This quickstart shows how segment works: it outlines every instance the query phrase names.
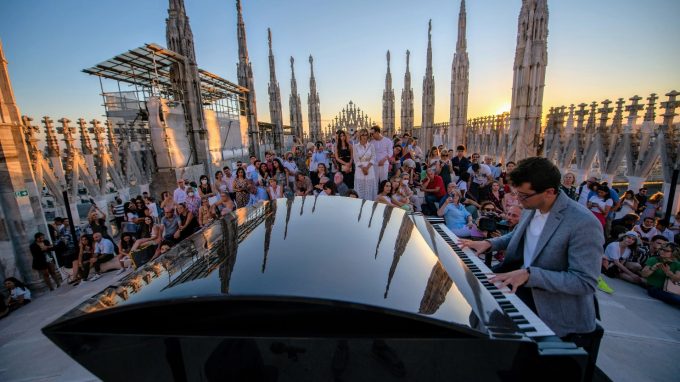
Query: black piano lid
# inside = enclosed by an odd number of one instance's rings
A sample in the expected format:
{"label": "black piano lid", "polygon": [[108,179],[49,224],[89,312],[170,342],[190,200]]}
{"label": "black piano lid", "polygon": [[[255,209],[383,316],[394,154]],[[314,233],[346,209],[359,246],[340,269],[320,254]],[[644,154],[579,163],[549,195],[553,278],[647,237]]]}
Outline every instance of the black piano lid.
{"label": "black piano lid", "polygon": [[451,256],[441,262],[431,246],[437,247],[425,220],[376,202],[340,197],[297,197],[291,200],[280,199],[252,209],[240,209],[229,219],[221,220],[186,240],[164,256],[144,266],[86,301],[54,322],[50,326],[68,321],[119,309],[128,309],[147,304],[171,304],[182,300],[221,299],[225,301],[251,299],[278,301],[297,300],[341,302],[394,315],[405,316],[453,329],[486,334],[489,325],[497,329],[506,327],[508,334],[518,331],[480,284],[475,286],[475,277],[452,256],[440,250],[441,256]]}

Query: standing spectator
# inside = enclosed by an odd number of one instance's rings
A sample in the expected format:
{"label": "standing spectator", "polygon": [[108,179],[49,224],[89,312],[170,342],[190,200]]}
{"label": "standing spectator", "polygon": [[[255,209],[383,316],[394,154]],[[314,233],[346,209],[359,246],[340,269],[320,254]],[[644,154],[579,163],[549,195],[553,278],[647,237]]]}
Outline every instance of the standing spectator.
{"label": "standing spectator", "polygon": [[236,170],[236,178],[234,181],[234,188],[236,199],[235,197],[236,208],[246,207],[249,199],[248,186],[248,182],[245,170],[241,167]]}
{"label": "standing spectator", "polygon": [[50,291],[55,290],[49,277],[51,276],[57,287],[61,287],[60,279],[56,276],[55,265],[50,254],[52,252],[53,248],[49,242],[45,240],[45,235],[38,231],[34,236],[34,242],[30,244],[29,248],[32,255],[32,268],[39,272]]}
{"label": "standing spectator", "polygon": [[252,154],[249,158],[250,164],[246,167],[245,172],[246,178],[251,180],[256,179],[257,179],[258,165],[258,161],[256,156]]}
{"label": "standing spectator", "polygon": [[373,145],[375,153],[375,169],[374,169],[377,183],[390,178],[388,176],[389,168],[389,159],[393,154],[393,141],[381,134],[381,130],[379,126],[375,125],[370,128],[372,139],[371,144]]}
{"label": "standing spectator", "polygon": [[[316,172],[319,164],[323,164],[327,169],[329,165],[328,155],[325,149],[324,150],[323,142],[317,141],[315,145],[316,149],[312,154],[309,166],[310,172]],[[310,174],[310,178],[314,179],[313,174]]]}
{"label": "standing spectator", "polygon": [[644,205],[644,208],[640,215],[642,219],[649,217],[656,218],[661,214],[663,205],[663,199],[664,195],[660,192],[657,192],[648,199]]}
{"label": "standing spectator", "polygon": [[[232,172],[232,170],[229,166],[225,166],[223,169],[224,176],[223,180],[226,185],[226,192],[228,192],[231,199],[233,200],[235,199],[234,184],[236,177]],[[240,165],[235,168],[240,168]],[[220,192],[222,192],[221,189]]]}
{"label": "standing spectator", "polygon": [[442,177],[444,184],[447,185],[451,183],[452,179],[451,175],[453,171],[452,168],[452,162],[447,151],[443,151],[441,155],[440,169],[438,174]]}
{"label": "standing spectator", "polygon": [[667,281],[676,283],[680,282],[680,255],[677,244],[671,243],[667,243],[660,248],[658,257],[652,257],[648,259],[641,273],[646,279],[648,287],[648,294],[652,297],[676,306],[680,305],[680,295],[669,293],[663,289]]}
{"label": "standing spectator", "polygon": [[115,203],[112,207],[112,211],[117,229],[117,232],[121,232],[125,214],[124,209],[124,205],[122,200],[120,197],[116,197],[115,202]]}
{"label": "standing spectator", "polygon": [[355,178],[354,182],[355,188],[360,198],[367,200],[374,200],[377,193],[377,180],[374,167],[376,160],[376,155],[374,146],[368,142],[368,131],[362,128],[359,132],[359,143],[353,145],[353,157],[356,164]]}
{"label": "standing spectator", "polygon": [[339,172],[341,172],[349,188],[353,188],[354,172],[353,157],[352,159],[353,149],[352,144],[351,144],[345,131],[338,131],[338,139],[335,148],[335,159],[338,165]]}
{"label": "standing spectator", "polygon": [[24,305],[25,305],[31,302],[31,293],[27,286],[23,283],[17,279],[13,277],[7,277],[4,282],[5,288],[9,291],[10,295],[7,299],[6,305],[9,311],[13,311]]}
{"label": "standing spectator", "polygon": [[64,219],[60,217],[55,217],[54,222],[56,240],[54,242],[54,248],[59,264],[67,264],[71,262],[76,248],[74,239],[71,233],[70,227],[65,223],[67,219]]}
{"label": "standing spectator", "polygon": [[294,192],[295,177],[298,172],[298,167],[291,152],[287,152],[284,158],[283,166],[285,170],[287,176],[286,191],[290,193],[291,196]]}
{"label": "standing spectator", "polygon": [[187,190],[187,197],[184,204],[188,209],[194,216],[198,216],[198,210],[201,204],[201,197],[197,196],[193,188],[189,187]]}
{"label": "standing spectator", "polygon": [[601,185],[597,187],[597,194],[591,197],[588,202],[588,207],[593,213],[600,222],[604,230],[606,222],[606,217],[613,205],[613,201],[610,194],[609,188],[605,185]]}
{"label": "standing spectator", "polygon": [[[211,197],[215,195],[215,191],[209,181],[209,179],[207,175],[201,175],[199,179],[198,194],[199,198],[206,197]],[[188,194],[188,189],[187,192]]]}
{"label": "standing spectator", "polygon": [[506,163],[506,171],[504,171],[501,175],[500,179],[503,185],[504,191],[507,195],[511,190],[511,187],[508,180],[508,175],[513,171],[516,166],[516,163],[512,161]]}
{"label": "standing spectator", "polygon": [[[472,181],[468,185],[468,191],[475,199],[480,200],[486,199],[487,191],[487,187],[493,180],[493,178],[490,171],[486,165],[473,162],[468,171]],[[476,154],[478,158],[478,154]]]}
{"label": "standing spectator", "polygon": [[592,186],[598,182],[598,177],[592,174],[585,182],[581,183],[577,190],[578,197],[577,201],[582,205],[587,207],[589,200],[591,196]]}
{"label": "standing spectator", "polygon": [[641,214],[647,201],[647,197],[648,189],[644,186],[639,189],[638,194],[634,195],[638,202],[638,205],[637,214]]}
{"label": "standing spectator", "polygon": [[306,176],[307,176],[309,172],[307,167],[305,151],[301,146],[296,146],[294,152],[294,160],[296,164],[297,168],[297,172],[299,172]]}
{"label": "standing spectator", "polygon": [[436,215],[437,209],[435,202],[439,202],[446,194],[446,190],[442,178],[438,175],[436,175],[436,170],[433,166],[427,169],[426,178],[422,181],[421,189],[425,194],[425,207],[422,212],[426,215]]}
{"label": "standing spectator", "polygon": [[173,194],[173,198],[174,204],[184,203],[186,199],[187,195],[185,188],[185,183],[183,179],[179,179],[177,182],[178,186],[174,191]]}
{"label": "standing spectator", "polygon": [[615,215],[615,219],[621,219],[625,216],[629,214],[636,214],[638,202],[632,190],[627,190],[624,194],[620,199],[618,205],[618,209]]}
{"label": "standing spectator", "polygon": [[578,198],[575,185],[574,186],[575,180],[575,175],[570,172],[566,172],[562,178],[562,182],[560,187],[561,191],[565,193],[569,198],[573,200],[577,200]]}
{"label": "standing spectator", "polygon": [[271,176],[267,164],[263,162],[260,162],[258,168],[257,178],[254,182],[259,186],[267,187],[266,186]]}
{"label": "standing spectator", "polygon": [[285,189],[287,186],[287,177],[286,170],[279,158],[272,158],[272,165],[271,178],[276,179],[278,185],[280,186],[285,193]]}
{"label": "standing spectator", "polygon": [[467,171],[470,165],[470,161],[465,155],[465,145],[459,145],[456,150],[457,154],[451,161],[452,168],[455,174],[460,177],[461,174]]}
{"label": "standing spectator", "polygon": [[95,243],[94,255],[90,260],[89,264],[94,267],[95,271],[95,275],[91,279],[91,281],[94,281],[101,277],[101,264],[113,259],[115,250],[113,242],[110,240],[102,237],[101,233],[93,233],[93,239]]}
{"label": "standing spectator", "polygon": [[488,167],[494,180],[499,179],[502,173],[501,168],[493,164],[493,158],[489,156],[485,156],[484,160],[484,164]]}
{"label": "standing spectator", "polygon": [[225,173],[228,168],[230,176],[231,178],[231,169],[227,166],[225,166],[223,171],[216,171],[214,175],[215,179],[214,180],[214,185],[215,191],[220,193],[223,192],[228,192],[228,185],[226,180],[225,179]]}

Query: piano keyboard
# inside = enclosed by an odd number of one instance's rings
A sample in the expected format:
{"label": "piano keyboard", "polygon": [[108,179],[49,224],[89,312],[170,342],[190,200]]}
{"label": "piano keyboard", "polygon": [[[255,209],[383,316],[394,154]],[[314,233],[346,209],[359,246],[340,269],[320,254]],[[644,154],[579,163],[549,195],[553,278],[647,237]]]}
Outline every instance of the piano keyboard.
{"label": "piano keyboard", "polygon": [[458,246],[459,241],[458,237],[454,234],[443,224],[431,224],[435,230],[446,242],[484,287],[493,297],[503,311],[517,326],[526,336],[534,338],[536,337],[555,336],[554,332],[544,324],[540,318],[530,309],[514,293],[509,293],[510,289],[506,287],[500,288],[490,282],[487,275],[493,273],[474,252],[468,248],[462,249]]}

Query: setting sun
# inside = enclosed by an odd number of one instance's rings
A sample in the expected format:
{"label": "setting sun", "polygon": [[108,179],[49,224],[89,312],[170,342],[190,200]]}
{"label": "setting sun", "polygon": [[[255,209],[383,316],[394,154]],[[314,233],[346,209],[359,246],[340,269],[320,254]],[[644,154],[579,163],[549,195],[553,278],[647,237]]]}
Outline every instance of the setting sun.
{"label": "setting sun", "polygon": [[496,110],[496,114],[501,114],[505,112],[509,112],[511,107],[511,106],[510,102],[505,102]]}

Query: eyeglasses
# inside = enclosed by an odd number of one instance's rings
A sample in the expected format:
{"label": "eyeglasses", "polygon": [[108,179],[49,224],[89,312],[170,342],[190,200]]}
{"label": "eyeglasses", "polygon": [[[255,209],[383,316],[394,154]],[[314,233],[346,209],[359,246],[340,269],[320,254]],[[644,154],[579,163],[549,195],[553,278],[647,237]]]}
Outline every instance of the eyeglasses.
{"label": "eyeglasses", "polygon": [[517,196],[519,200],[524,201],[529,199],[534,196],[541,194],[545,192],[545,189],[544,191],[531,194],[527,194],[519,192],[517,192]]}

